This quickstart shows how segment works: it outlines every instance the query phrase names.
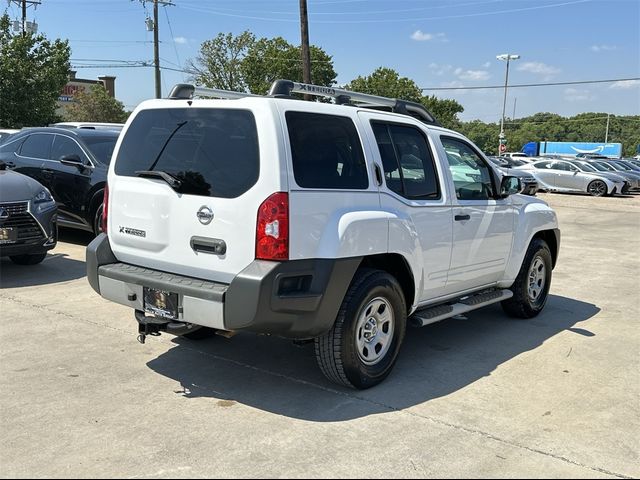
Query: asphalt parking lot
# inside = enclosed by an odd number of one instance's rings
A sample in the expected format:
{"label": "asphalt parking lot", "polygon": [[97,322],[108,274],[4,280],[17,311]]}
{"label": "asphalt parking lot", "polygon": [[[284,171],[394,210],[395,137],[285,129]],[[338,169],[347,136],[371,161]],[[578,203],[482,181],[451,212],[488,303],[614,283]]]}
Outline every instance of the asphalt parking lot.
{"label": "asphalt parking lot", "polygon": [[197,342],[162,335],[139,345],[132,311],[101,299],[90,288],[85,277],[84,250],[91,237],[68,230],[42,265],[22,268],[3,258],[0,262],[0,432],[0,477],[116,477],[137,478],[216,477],[568,477],[640,477],[640,279],[640,196],[610,198],[541,194],[558,211],[563,243],[546,310],[534,320],[518,321],[507,318],[498,305],[421,329],[410,329],[398,365],[387,382],[363,393],[340,388],[326,381],[315,365],[312,345],[297,346],[282,339],[246,334]]}

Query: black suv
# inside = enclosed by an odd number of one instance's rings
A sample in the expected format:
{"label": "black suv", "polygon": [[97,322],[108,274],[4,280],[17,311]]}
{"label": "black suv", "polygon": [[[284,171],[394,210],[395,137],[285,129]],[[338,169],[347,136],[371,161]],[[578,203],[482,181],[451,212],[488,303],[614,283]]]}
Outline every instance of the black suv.
{"label": "black suv", "polygon": [[58,221],[59,225],[90,231],[97,235],[101,230],[102,203],[108,168],[112,153],[119,135],[119,131],[83,129],[72,129],[43,127],[25,129],[13,135],[0,146],[0,161],[4,161],[8,168],[34,178],[50,191],[58,206]]}

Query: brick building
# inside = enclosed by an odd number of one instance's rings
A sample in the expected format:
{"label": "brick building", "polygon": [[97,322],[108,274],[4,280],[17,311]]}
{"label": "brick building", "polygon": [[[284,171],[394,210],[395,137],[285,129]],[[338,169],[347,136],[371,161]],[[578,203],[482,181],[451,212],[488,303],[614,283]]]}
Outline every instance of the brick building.
{"label": "brick building", "polygon": [[76,77],[76,71],[69,71],[69,80],[63,89],[58,99],[57,103],[58,107],[56,111],[58,114],[62,114],[67,106],[74,101],[74,97],[77,92],[86,90],[92,86],[98,84],[102,84],[105,88],[110,96],[115,97],[115,83],[116,77],[103,75],[99,76],[97,80],[81,79]]}

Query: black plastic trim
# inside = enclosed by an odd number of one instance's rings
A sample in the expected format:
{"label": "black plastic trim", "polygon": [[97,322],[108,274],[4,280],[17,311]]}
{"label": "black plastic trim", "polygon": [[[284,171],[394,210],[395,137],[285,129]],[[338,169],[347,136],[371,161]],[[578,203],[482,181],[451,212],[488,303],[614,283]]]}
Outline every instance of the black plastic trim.
{"label": "black plastic trim", "polygon": [[[226,293],[224,309],[225,327],[230,330],[248,330],[261,333],[268,333],[291,338],[311,338],[319,336],[331,328],[347,290],[362,260],[361,256],[342,259],[320,259],[298,260],[279,263],[255,260],[232,281]],[[284,295],[278,295],[279,285],[284,278],[312,275],[308,291]]]}
{"label": "black plastic trim", "polygon": [[101,233],[87,246],[86,253],[86,257],[87,279],[92,288],[98,293],[100,293],[98,274],[99,267],[103,265],[115,263],[118,261],[112,251],[109,242],[107,234]]}

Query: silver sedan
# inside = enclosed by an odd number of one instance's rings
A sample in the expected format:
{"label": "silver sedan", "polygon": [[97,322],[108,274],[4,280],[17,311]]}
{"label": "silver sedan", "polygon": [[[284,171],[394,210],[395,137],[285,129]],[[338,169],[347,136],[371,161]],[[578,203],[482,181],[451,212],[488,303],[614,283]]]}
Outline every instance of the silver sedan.
{"label": "silver sedan", "polygon": [[585,171],[568,161],[562,160],[542,160],[518,167],[518,169],[532,171],[538,180],[540,189],[555,192],[564,192],[587,193],[593,196],[601,196],[621,193],[629,186],[620,176],[607,174],[597,171]]}

